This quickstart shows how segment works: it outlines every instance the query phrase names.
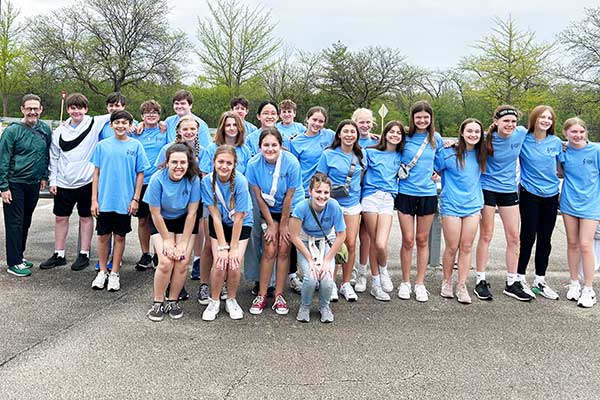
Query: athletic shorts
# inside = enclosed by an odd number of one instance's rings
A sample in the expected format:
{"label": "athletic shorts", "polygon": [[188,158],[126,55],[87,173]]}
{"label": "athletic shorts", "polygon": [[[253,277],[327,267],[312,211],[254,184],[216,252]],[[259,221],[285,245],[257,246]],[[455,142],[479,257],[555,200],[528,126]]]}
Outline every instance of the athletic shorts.
{"label": "athletic shorts", "polygon": [[362,199],[361,204],[362,212],[368,212],[380,214],[385,214],[394,215],[394,199],[392,194],[382,191],[378,191]]}
{"label": "athletic shorts", "polygon": [[344,215],[352,216],[355,215],[359,215],[363,211],[362,207],[360,203],[356,204],[357,205],[347,207],[341,206],[343,214]]}
{"label": "athletic shorts", "polygon": [[484,189],[483,192],[484,201],[484,205],[494,207],[504,207],[515,206],[519,204],[519,200],[517,192],[501,193]]}
{"label": "athletic shorts", "polygon": [[92,182],[79,188],[71,189],[57,187],[57,193],[54,200],[53,212],[55,216],[62,217],[67,217],[72,214],[74,206],[77,205],[77,209],[79,217],[91,217],[91,208],[92,186]]}
{"label": "athletic shorts", "polygon": [[[177,218],[173,219],[169,219],[163,218],[164,221],[167,228],[168,232],[176,234],[182,234],[184,230],[185,225],[185,221],[187,217],[187,212],[181,216]],[[156,227],[152,218],[149,218],[149,230],[151,235],[159,233],[158,229]],[[198,234],[199,223],[201,216],[197,214],[197,216],[192,230],[192,234]]]}
{"label": "athletic shorts", "polygon": [[138,218],[146,218],[150,216],[150,212],[148,204],[142,200],[147,189],[148,185],[146,184],[142,186],[139,203],[138,204],[138,208],[137,212],[135,216]]}
{"label": "athletic shorts", "polygon": [[127,233],[131,232],[131,216],[127,214],[121,214],[114,212],[100,212],[100,213],[97,219],[96,230],[97,234],[100,236],[112,233],[124,237]]}
{"label": "athletic shorts", "polygon": [[[245,240],[250,238],[251,231],[252,227],[250,226],[243,226],[241,231],[239,240]],[[230,243],[231,241],[232,231],[233,227],[223,224],[223,228],[226,242]],[[214,228],[213,219],[210,215],[208,219],[209,223],[209,236],[214,239],[218,239]]]}
{"label": "athletic shorts", "polygon": [[398,193],[394,203],[394,208],[403,214],[415,216],[423,216],[435,214],[437,210],[438,202],[437,196],[412,196]]}

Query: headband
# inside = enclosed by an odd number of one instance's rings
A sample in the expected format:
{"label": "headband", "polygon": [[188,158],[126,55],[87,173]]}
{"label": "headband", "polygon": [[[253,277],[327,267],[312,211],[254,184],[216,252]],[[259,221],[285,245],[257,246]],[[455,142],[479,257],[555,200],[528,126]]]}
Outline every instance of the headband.
{"label": "headband", "polygon": [[512,109],[504,109],[500,111],[499,111],[495,114],[495,118],[498,119],[499,119],[507,115],[513,115],[518,118],[518,114],[516,110]]}

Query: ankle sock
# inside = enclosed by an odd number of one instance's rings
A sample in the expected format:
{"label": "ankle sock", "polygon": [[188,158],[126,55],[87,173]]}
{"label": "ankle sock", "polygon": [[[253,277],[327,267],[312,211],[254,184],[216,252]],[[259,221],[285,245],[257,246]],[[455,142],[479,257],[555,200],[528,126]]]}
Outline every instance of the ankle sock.
{"label": "ankle sock", "polygon": [[58,257],[60,257],[64,258],[65,256],[65,252],[64,248],[63,250],[56,250],[55,248],[55,253],[57,253]]}
{"label": "ankle sock", "polygon": [[482,281],[486,280],[486,272],[476,272],[476,281],[477,285],[480,281]]}

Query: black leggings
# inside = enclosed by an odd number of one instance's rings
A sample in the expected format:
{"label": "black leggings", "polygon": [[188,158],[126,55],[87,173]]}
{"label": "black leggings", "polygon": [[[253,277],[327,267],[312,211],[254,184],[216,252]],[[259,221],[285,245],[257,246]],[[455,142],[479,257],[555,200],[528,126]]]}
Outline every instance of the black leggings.
{"label": "black leggings", "polygon": [[530,258],[534,242],[536,242],[535,261],[536,276],[545,276],[548,265],[549,256],[551,251],[551,238],[555,225],[557,217],[558,201],[558,194],[550,197],[540,197],[526,191],[522,187],[520,191],[519,207],[521,220],[520,237],[520,250],[517,273],[524,275]]}

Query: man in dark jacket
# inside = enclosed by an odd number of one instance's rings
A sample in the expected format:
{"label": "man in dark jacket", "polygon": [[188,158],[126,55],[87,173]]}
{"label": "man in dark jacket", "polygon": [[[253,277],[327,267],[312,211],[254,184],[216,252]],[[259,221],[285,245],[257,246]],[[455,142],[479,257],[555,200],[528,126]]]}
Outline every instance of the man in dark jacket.
{"label": "man in dark jacket", "polygon": [[16,276],[22,277],[31,275],[31,269],[32,264],[23,257],[29,228],[31,224],[32,216],[39,198],[39,190],[46,187],[48,176],[49,148],[52,136],[51,128],[39,119],[43,110],[40,97],[32,94],[27,94],[22,99],[21,110],[24,116],[21,122],[14,123],[7,127],[0,137],[0,189],[3,205],[3,211],[5,223],[6,249],[8,272]]}

